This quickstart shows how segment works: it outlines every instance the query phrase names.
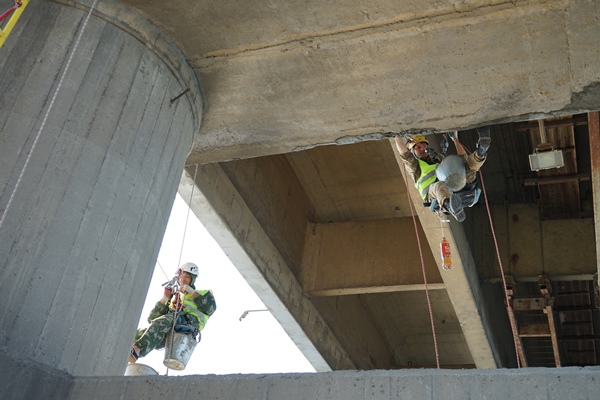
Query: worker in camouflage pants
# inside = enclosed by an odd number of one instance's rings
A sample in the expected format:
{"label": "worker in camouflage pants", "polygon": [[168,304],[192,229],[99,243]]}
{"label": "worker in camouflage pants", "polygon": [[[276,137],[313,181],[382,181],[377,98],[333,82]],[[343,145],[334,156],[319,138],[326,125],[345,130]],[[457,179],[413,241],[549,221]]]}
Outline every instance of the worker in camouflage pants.
{"label": "worker in camouflage pants", "polygon": [[151,325],[147,328],[138,329],[135,338],[129,357],[129,363],[135,363],[139,357],[143,357],[156,348],[162,348],[168,334],[174,327],[174,317],[179,317],[175,326],[182,326],[195,336],[203,329],[207,321],[217,308],[211,290],[195,290],[194,283],[198,273],[198,267],[192,263],[186,263],[181,266],[177,278],[180,288],[178,293],[174,293],[168,285],[164,290],[164,295],[151,311],[148,321]]}
{"label": "worker in camouflage pants", "polygon": [[173,327],[173,320],[176,314],[174,313],[168,313],[168,306],[158,301],[151,312],[148,321],[151,325],[147,328],[142,328],[138,329],[135,338],[134,345],[140,349],[139,357],[144,357],[153,349],[162,347],[165,338]]}

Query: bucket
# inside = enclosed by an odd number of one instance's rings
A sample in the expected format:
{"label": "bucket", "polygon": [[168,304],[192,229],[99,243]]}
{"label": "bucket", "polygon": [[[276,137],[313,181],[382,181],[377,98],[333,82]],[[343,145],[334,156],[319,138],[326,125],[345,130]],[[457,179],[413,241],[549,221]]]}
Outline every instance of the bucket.
{"label": "bucket", "polygon": [[184,370],[197,344],[197,343],[193,335],[175,332],[170,332],[166,339],[164,361],[163,359],[163,364],[167,367],[174,370]]}
{"label": "bucket", "polygon": [[141,376],[158,375],[158,372],[151,367],[143,364],[136,363],[134,364],[128,364],[125,372],[125,376]]}
{"label": "bucket", "polygon": [[466,185],[466,178],[465,163],[462,157],[455,155],[449,155],[436,167],[436,175],[439,180],[445,182],[449,189],[454,192],[460,191]]}

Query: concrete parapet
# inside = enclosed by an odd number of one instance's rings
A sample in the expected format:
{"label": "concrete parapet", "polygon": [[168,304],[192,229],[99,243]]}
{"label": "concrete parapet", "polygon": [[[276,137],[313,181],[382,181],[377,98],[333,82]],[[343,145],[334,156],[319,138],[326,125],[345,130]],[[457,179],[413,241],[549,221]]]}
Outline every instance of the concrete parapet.
{"label": "concrete parapet", "polygon": [[16,358],[4,348],[0,348],[0,392],[5,399],[53,400],[147,399],[186,398],[245,400],[253,399],[270,400],[294,400],[307,399],[340,400],[375,399],[388,400],[397,399],[426,400],[471,399],[509,400],[513,399],[544,400],[574,399],[583,400],[597,399],[600,388],[600,368],[592,367],[540,368],[468,370],[441,370],[431,369],[352,371],[340,371],[317,373],[275,374],[197,375],[173,377],[161,376],[74,377],[28,360]]}
{"label": "concrete parapet", "polygon": [[537,368],[489,370],[386,370],[364,371],[340,371],[320,373],[257,375],[212,375],[208,376],[115,378],[98,381],[94,378],[79,378],[74,381],[70,399],[99,399],[110,398],[99,394],[110,390],[112,398],[132,398],[161,399],[183,395],[187,398],[216,399],[242,399],[293,400],[308,399],[341,400],[375,399],[388,400],[394,399],[429,400],[468,399],[518,399],[543,400],[571,398],[585,400],[597,399],[600,388],[600,369],[592,368],[569,367],[556,369]]}
{"label": "concrete parapet", "polygon": [[72,376],[42,364],[27,360],[14,357],[6,348],[0,346],[0,397],[4,399],[34,399],[61,400],[69,398],[69,390],[73,384]]}

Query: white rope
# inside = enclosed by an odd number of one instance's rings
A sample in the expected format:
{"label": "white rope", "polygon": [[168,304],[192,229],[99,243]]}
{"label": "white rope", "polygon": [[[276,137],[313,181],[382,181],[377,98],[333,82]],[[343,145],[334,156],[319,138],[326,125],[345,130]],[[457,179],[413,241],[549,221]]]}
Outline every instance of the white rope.
{"label": "white rope", "polygon": [[[190,213],[194,190],[197,174],[198,168],[198,164],[196,164],[192,187],[190,194],[190,198],[184,228],[184,232],[181,245],[178,266],[181,266],[181,261],[184,244],[187,231],[187,227]],[[171,359],[173,348],[174,334],[174,330],[178,316],[179,309],[181,299],[180,298],[179,293],[177,293],[177,303],[175,307],[175,313],[171,330],[171,339],[169,349],[169,353],[168,358]],[[166,374],[164,375],[168,376],[169,372],[169,367],[167,366]]]}
{"label": "white rope", "polygon": [[13,201],[18,188],[20,185],[25,172],[27,168],[34,150],[37,145],[39,139],[44,128],[49,115],[53,107],[56,98],[62,86],[62,84],[71,64],[74,54],[78,46],[86,27],[90,17],[98,1],[99,0],[94,0],[94,1],[86,17],[70,55],[59,82],[55,90],[49,106],[44,117],[31,148],[28,154],[24,165],[16,182],[6,207],[3,211],[2,216],[0,219],[0,229],[1,229],[9,209]]}

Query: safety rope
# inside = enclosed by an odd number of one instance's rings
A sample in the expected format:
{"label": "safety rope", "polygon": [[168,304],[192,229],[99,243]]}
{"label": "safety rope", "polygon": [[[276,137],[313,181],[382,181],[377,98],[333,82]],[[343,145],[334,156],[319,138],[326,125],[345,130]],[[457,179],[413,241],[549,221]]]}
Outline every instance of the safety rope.
{"label": "safety rope", "polygon": [[[496,236],[487,194],[485,187],[482,171],[478,170],[479,174],[487,212],[497,257],[501,274],[503,285],[503,290],[508,311],[509,320],[513,337],[517,363],[517,368],[521,368],[521,363],[518,351],[518,345],[516,325],[514,319],[512,308],[509,298],[503,265],[501,259],[497,238]],[[458,143],[462,146],[466,153],[471,154],[468,148],[459,141]]]}
{"label": "safety rope", "polygon": [[0,231],[8,212],[8,211],[14,199],[16,193],[21,183],[22,179],[31,159],[33,152],[36,147],[49,115],[53,107],[56,98],[62,86],[65,77],[70,67],[74,55],[79,45],[82,36],[92,13],[98,1],[99,0],[94,0],[94,2],[90,8],[85,20],[81,28],[76,41],[70,53],[69,57],[62,74],[59,82],[55,90],[52,98],[33,143],[29,151],[24,165],[21,171],[14,188],[13,189],[10,197],[0,219]]}
{"label": "safety rope", "polygon": [[435,326],[432,310],[431,300],[429,295],[428,284],[425,269],[424,257],[423,254],[419,235],[417,222],[414,210],[412,199],[410,195],[410,190],[406,176],[408,173],[404,165],[404,172],[403,177],[407,190],[408,200],[416,236],[417,244],[419,252],[423,277],[428,308],[433,338],[435,355],[436,359],[436,365],[438,369],[440,369],[439,356]]}
{"label": "safety rope", "polygon": [[491,215],[487,194],[481,170],[479,172],[480,178],[489,221],[494,242],[495,249],[499,264],[503,285],[503,289],[509,317],[515,349],[517,364],[517,368],[521,368],[521,364],[518,349],[517,333],[516,326],[513,315],[512,307],[509,299],[506,281],[498,244]]}
{"label": "safety rope", "polygon": [[11,14],[19,7],[21,6],[22,2],[21,0],[17,0],[13,6],[6,11],[0,15],[0,22],[1,22],[5,19]]}
{"label": "safety rope", "polygon": [[[177,265],[180,266],[181,262],[184,245],[187,232],[187,227],[191,210],[191,207],[198,169],[198,164],[196,164],[195,169],[188,207],[186,217],[183,234],[178,263]],[[180,306],[180,292],[178,292],[176,296],[176,302],[174,305],[175,310],[172,327],[171,328],[171,340],[170,342],[168,358],[171,359],[173,348],[173,344],[175,331],[174,331],[178,317],[179,310]],[[169,367],[167,366],[166,374],[164,375],[168,376],[169,372]]]}

